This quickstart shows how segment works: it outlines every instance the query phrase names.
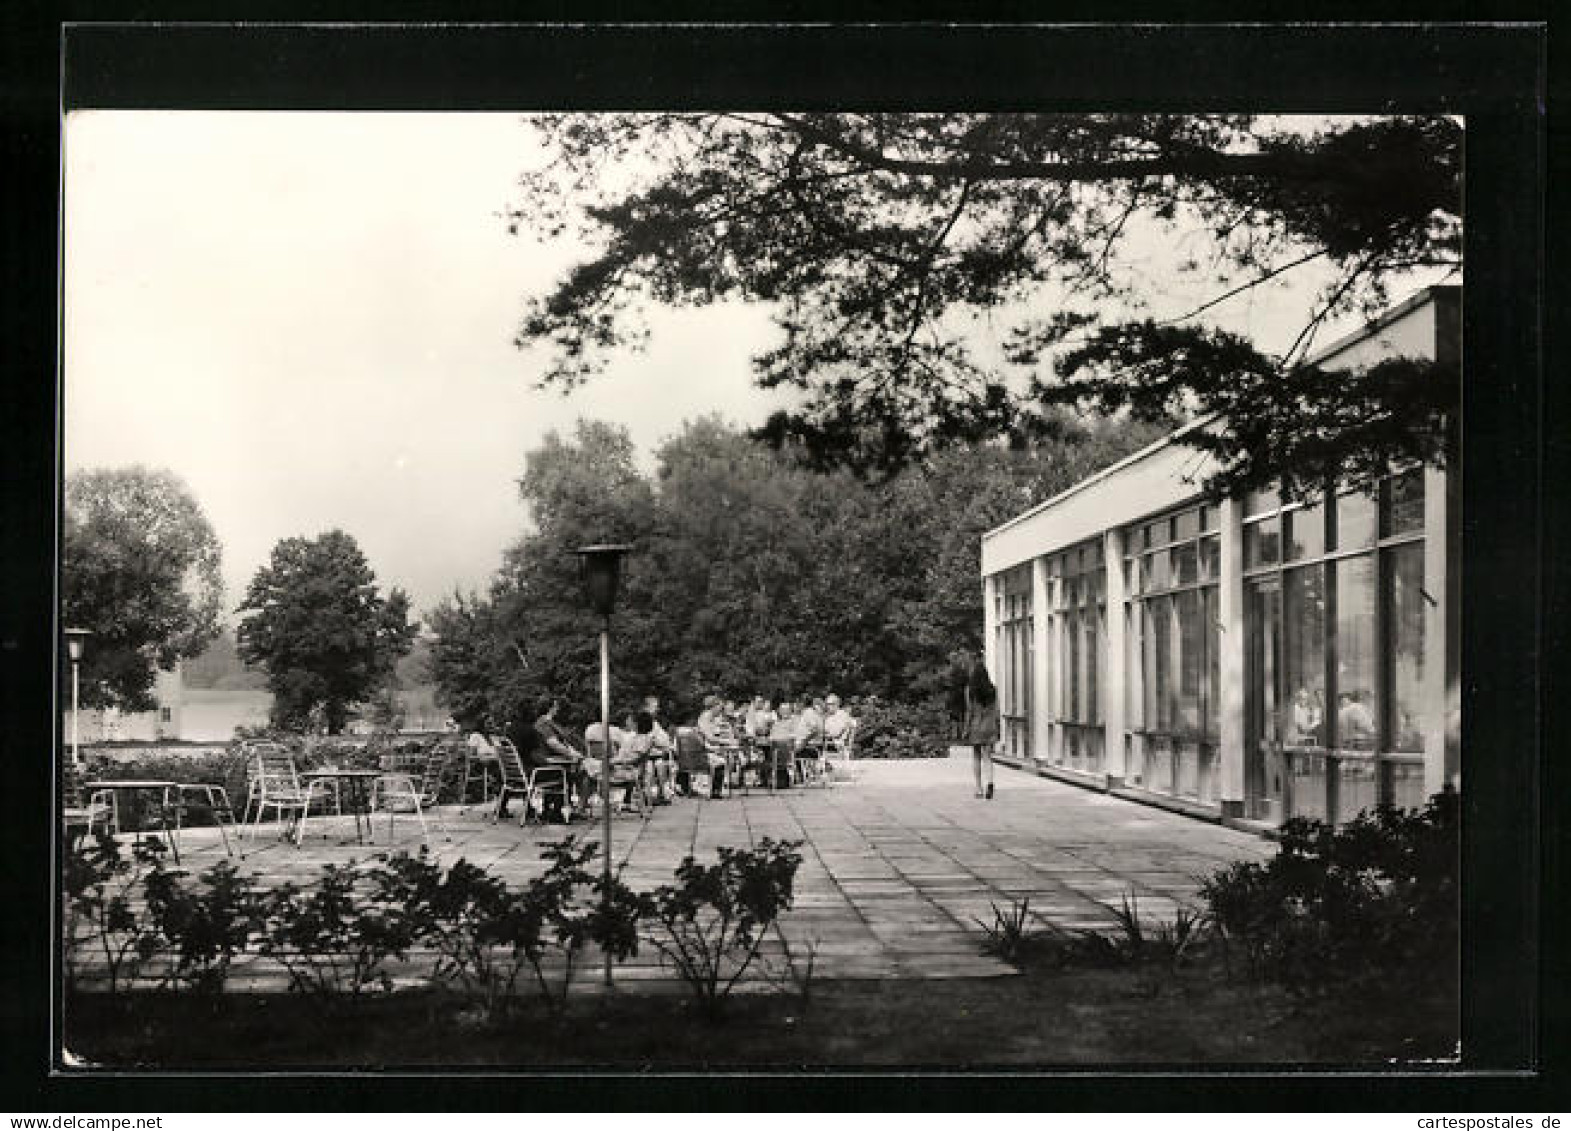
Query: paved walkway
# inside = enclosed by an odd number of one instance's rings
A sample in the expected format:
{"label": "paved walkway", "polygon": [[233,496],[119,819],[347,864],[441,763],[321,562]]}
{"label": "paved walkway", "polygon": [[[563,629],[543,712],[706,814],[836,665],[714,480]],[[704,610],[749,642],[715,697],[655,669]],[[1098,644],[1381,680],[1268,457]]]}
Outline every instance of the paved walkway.
{"label": "paved walkway", "polygon": [[[754,844],[764,837],[802,839],[804,860],[796,880],[796,901],[768,951],[777,972],[813,952],[815,978],[970,977],[1011,973],[1011,967],[977,952],[983,933],[975,920],[992,921],[992,907],[1028,897],[1034,917],[1062,928],[1109,927],[1122,895],[1132,889],[1148,922],[1171,918],[1177,906],[1194,903],[1200,879],[1234,860],[1265,858],[1275,849],[1259,837],[998,766],[995,800],[973,798],[968,757],[945,760],[854,762],[855,780],[832,787],[740,795],[722,801],[684,800],[656,809],[648,822],[618,818],[613,833],[625,880],[640,891],[668,881],[683,855],[712,860],[716,847]],[[477,813],[444,809],[451,842],[432,836],[439,859],[467,858],[517,885],[543,870],[537,845],[563,837],[562,826],[492,825]],[[311,833],[302,849],[278,841],[266,828],[240,864],[264,883],[307,880],[326,862],[365,858],[388,847],[386,819],[377,820],[377,847],[344,845],[342,824],[331,838]],[[618,973],[618,984],[648,983],[650,989],[675,989],[651,948]],[[224,856],[212,829],[187,832],[184,865],[196,872]],[[396,847],[419,847],[413,818],[399,816]],[[236,982],[259,987],[272,979],[261,964],[250,964],[253,974]],[[570,830],[598,840],[600,824]]]}

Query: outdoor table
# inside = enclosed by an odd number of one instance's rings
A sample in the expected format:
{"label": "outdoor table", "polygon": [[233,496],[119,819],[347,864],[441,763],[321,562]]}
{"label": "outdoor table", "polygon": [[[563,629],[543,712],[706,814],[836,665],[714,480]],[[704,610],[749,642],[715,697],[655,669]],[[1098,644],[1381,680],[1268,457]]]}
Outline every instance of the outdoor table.
{"label": "outdoor table", "polygon": [[[339,794],[340,803],[346,800],[355,822],[355,839],[357,844],[364,844],[366,835],[370,833],[369,783],[382,776],[384,771],[346,768],[319,768],[300,772],[299,777],[307,787],[307,797],[311,796],[310,784],[319,781],[332,781],[344,784]],[[296,845],[303,843],[304,830],[308,812],[302,811],[296,830]]]}
{"label": "outdoor table", "polygon": [[[151,779],[109,779],[86,782],[83,787],[86,792],[106,791],[111,794],[112,820],[116,832],[120,831],[119,809],[119,797],[122,792],[132,792],[140,790],[159,791],[159,818],[175,863],[179,863],[177,837],[171,828],[169,818],[171,794],[178,794],[181,783],[169,780]],[[138,829],[137,835],[140,840],[142,830]]]}

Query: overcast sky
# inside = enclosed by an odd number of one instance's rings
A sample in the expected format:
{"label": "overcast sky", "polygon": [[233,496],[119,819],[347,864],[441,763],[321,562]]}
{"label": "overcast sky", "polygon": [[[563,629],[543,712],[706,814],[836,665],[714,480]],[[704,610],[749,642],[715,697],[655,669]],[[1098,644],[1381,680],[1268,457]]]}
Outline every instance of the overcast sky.
{"label": "overcast sky", "polygon": [[[644,454],[688,419],[713,410],[742,425],[758,424],[782,399],[752,386],[748,357],[774,337],[764,310],[731,307],[658,314],[647,353],[618,356],[607,375],[569,398],[530,389],[540,358],[511,344],[527,295],[544,292],[573,259],[576,249],[508,235],[503,218],[518,173],[539,158],[530,129],[517,115],[128,112],[70,114],[66,132],[65,221],[64,457],[67,469],[143,464],[171,469],[186,480],[222,540],[230,610],[278,539],[342,528],[357,538],[383,585],[402,585],[422,612],[455,588],[482,588],[526,520],[515,490],[525,451],[586,415],[624,423]],[[1304,289],[1278,286],[1229,306],[1223,322],[1276,346],[1301,317]]]}

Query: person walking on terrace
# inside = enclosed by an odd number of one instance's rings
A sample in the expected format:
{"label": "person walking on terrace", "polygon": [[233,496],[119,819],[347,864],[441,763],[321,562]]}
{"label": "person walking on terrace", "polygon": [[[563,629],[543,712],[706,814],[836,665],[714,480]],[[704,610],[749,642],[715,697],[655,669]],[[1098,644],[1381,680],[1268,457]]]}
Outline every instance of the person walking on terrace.
{"label": "person walking on terrace", "polygon": [[994,792],[992,751],[999,738],[1000,723],[997,691],[987,672],[982,656],[978,653],[973,660],[965,688],[965,712],[964,741],[973,749],[973,765],[977,798],[992,799]]}

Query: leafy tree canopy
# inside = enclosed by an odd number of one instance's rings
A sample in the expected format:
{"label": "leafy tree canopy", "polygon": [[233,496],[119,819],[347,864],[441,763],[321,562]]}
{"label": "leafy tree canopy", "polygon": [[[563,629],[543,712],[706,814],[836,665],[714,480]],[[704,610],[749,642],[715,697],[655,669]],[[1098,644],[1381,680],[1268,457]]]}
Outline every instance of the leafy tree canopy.
{"label": "leafy tree canopy", "polygon": [[[1318,326],[1333,316],[1386,306],[1390,282],[1412,269],[1460,266],[1462,125],[1444,116],[1330,120],[1317,129],[1247,115],[760,114],[558,115],[538,119],[554,159],[526,175],[511,225],[550,238],[570,230],[594,252],[524,313],[518,344],[548,343],[552,356],[539,384],[569,390],[596,374],[613,350],[643,341],[639,310],[650,303],[697,306],[731,298],[773,303],[783,340],[755,359],[759,384],[801,389],[803,407],[774,417],[760,434],[820,462],[888,473],[942,448],[1000,436],[1022,443],[1053,434],[1053,403],[1076,402],[1106,411],[1154,404],[1144,380],[1131,383],[1121,369],[1135,335],[1144,362],[1187,350],[1191,359],[1242,365],[1248,395],[1220,395],[1227,375],[1184,366],[1163,398],[1191,413],[1226,411],[1240,426],[1224,453],[1236,466],[1216,488],[1232,490],[1274,477],[1304,448],[1290,443],[1282,406],[1309,400],[1325,464],[1357,463],[1393,434],[1437,437],[1436,403],[1448,410],[1454,379],[1408,400],[1423,372],[1391,373],[1353,390],[1311,371],[1297,376]],[[1195,318],[1228,297],[1316,260],[1333,272],[1298,338],[1281,357],[1266,357],[1234,339],[1221,352]],[[1124,252],[1166,234],[1176,248],[1196,232],[1209,233],[1210,255],[1184,265],[1227,291],[1155,334],[1103,323],[1108,309],[1139,309],[1142,280]],[[1007,323],[1002,357],[979,356],[974,329],[983,317]],[[1389,428],[1338,430],[1338,418],[1364,419],[1371,406]],[[1056,372],[1039,364],[1068,340],[1080,346]],[[1442,442],[1414,440],[1426,455],[1444,456]]]}
{"label": "leafy tree canopy", "polygon": [[239,654],[245,662],[265,667],[273,697],[273,722],[288,729],[304,729],[315,708],[323,712],[329,733],[341,733],[352,705],[366,701],[392,677],[398,659],[410,651],[419,625],[408,620],[408,596],[396,587],[385,598],[377,591],[374,574],[353,537],[336,529],[314,539],[288,538],[275,545],[270,560],[253,577],[240,610],[246,614],[236,631]]}
{"label": "leafy tree canopy", "polygon": [[150,710],[156,705],[152,692],[155,666],[170,671],[178,659],[197,655],[218,634],[222,592],[220,544],[202,509],[183,481],[170,471],[135,467],[75,472],[66,479],[61,577],[61,624],[92,631],[81,667],[81,702],[89,708],[115,706],[128,711]]}
{"label": "leafy tree canopy", "polygon": [[677,718],[691,718],[703,694],[776,695],[814,691],[918,701],[936,690],[952,649],[976,645],[981,616],[979,533],[1150,441],[1162,428],[1136,424],[1090,431],[1058,420],[1066,439],[1021,450],[992,446],[944,453],[874,484],[845,472],[817,473],[712,417],[691,422],[657,451],[654,476],[638,475],[622,429],[586,423],[570,439],[553,435],[529,457],[522,491],[537,516],[537,526],[512,548],[488,595],[455,595],[429,616],[438,639],[430,666],[444,701],[464,726],[528,722],[544,697],[562,696],[577,723],[598,717],[597,619],[587,610],[570,547],[602,536],[632,540],[614,623],[613,708],[618,714],[644,693],[658,693]]}

